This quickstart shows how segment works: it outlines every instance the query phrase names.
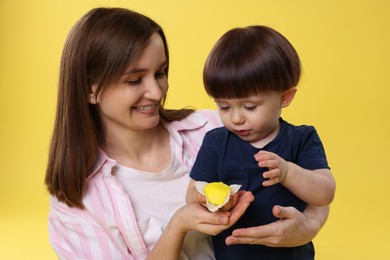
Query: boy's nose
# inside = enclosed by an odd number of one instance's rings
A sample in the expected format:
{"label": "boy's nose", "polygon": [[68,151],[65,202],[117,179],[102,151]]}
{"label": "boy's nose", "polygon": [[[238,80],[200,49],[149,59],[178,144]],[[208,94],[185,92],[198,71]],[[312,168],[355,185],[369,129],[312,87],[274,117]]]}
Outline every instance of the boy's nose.
{"label": "boy's nose", "polygon": [[243,115],[238,111],[233,111],[232,113],[232,117],[231,119],[233,123],[234,124],[238,125],[239,124],[243,124],[245,121],[245,119]]}

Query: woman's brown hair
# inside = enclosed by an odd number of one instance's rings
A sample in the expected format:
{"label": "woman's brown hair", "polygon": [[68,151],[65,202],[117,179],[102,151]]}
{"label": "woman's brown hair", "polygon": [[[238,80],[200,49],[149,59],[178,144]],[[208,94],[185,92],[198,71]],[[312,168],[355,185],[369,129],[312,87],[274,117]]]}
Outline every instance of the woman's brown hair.
{"label": "woman's brown hair", "polygon": [[[95,97],[109,85],[119,80],[121,76],[128,66],[138,58],[150,39],[153,33],[158,33],[163,41],[167,61],[169,65],[169,56],[166,38],[161,27],[151,19],[141,14],[122,8],[97,8],[91,10],[80,19],[71,30],[65,43],[62,55],[59,78],[57,108],[46,173],[45,182],[50,193],[69,206],[83,208],[82,198],[85,188],[86,179],[90,170],[97,158],[100,143],[104,135],[101,120],[96,106],[88,102],[92,84],[96,84]],[[167,121],[180,120],[194,111],[190,109],[172,110],[165,110],[162,103],[160,110],[162,119]],[[168,65],[165,72],[168,74]]]}
{"label": "woman's brown hair", "polygon": [[206,91],[211,97],[218,98],[240,98],[255,94],[264,91],[283,91],[295,86],[298,84],[301,72],[299,56],[293,46],[283,35],[271,28],[264,26],[250,26],[243,28],[235,28],[225,33],[217,42],[209,55],[204,68],[203,78]]}

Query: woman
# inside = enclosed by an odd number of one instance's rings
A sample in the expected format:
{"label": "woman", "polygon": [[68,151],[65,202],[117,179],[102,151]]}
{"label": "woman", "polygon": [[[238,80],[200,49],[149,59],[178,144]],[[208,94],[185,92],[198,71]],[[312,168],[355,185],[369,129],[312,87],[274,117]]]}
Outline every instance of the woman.
{"label": "woman", "polygon": [[[51,243],[60,258],[82,259],[178,259],[203,259],[214,258],[207,234],[215,235],[235,223],[253,199],[251,193],[242,191],[237,196],[239,203],[230,212],[213,214],[195,204],[185,205],[185,193],[190,179],[188,175],[205,133],[222,124],[215,111],[165,110],[163,106],[168,88],[167,82],[169,59],[167,44],[162,28],[149,18],[129,10],[117,8],[98,8],[90,11],[79,20],[69,34],[63,52],[60,74],[57,110],[45,181],[51,195],[51,205],[49,219],[49,230]],[[280,211],[280,219],[286,214],[288,220],[251,230],[238,230],[227,243],[261,243],[273,246],[288,246],[306,242],[315,236],[326,219],[328,209],[308,208],[305,216],[293,209],[275,207],[275,211]]]}

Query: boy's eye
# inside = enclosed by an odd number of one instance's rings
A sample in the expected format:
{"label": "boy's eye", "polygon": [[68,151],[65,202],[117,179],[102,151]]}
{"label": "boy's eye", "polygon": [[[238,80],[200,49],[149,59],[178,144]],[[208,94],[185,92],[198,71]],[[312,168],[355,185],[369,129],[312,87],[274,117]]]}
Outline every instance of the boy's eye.
{"label": "boy's eye", "polygon": [[227,106],[219,106],[219,109],[222,110],[227,110],[230,108]]}
{"label": "boy's eye", "polygon": [[244,106],[245,109],[249,111],[252,111],[256,109],[256,106]]}

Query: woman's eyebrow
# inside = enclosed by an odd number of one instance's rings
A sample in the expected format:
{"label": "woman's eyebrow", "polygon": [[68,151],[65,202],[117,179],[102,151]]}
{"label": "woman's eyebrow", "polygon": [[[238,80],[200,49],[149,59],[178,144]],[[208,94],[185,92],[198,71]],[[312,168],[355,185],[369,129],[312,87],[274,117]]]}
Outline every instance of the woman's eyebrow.
{"label": "woman's eyebrow", "polygon": [[[147,71],[147,69],[141,68],[130,68],[130,69],[125,71],[125,74],[135,74]],[[165,61],[164,61],[160,64],[159,68],[167,66],[168,63],[166,59]]]}

